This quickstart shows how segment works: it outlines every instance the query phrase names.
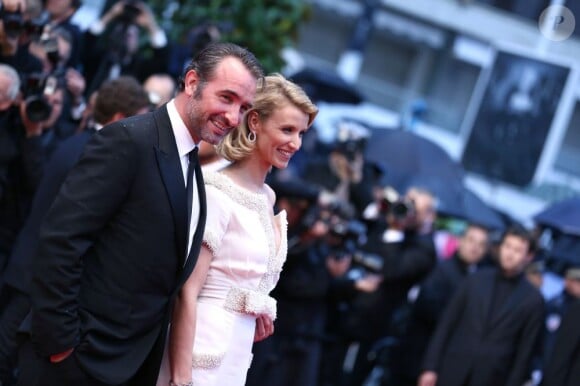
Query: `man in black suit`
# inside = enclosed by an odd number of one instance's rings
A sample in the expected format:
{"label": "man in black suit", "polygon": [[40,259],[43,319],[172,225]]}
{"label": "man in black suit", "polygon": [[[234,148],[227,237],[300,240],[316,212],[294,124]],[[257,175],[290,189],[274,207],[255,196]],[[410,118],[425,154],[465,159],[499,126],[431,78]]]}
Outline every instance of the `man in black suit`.
{"label": "man in black suit", "polygon": [[486,255],[489,244],[488,230],[476,224],[468,224],[459,241],[458,249],[450,259],[439,263],[420,285],[419,294],[412,304],[409,304],[410,312],[406,326],[403,331],[398,344],[393,350],[390,366],[391,374],[389,385],[404,386],[415,386],[421,369],[420,360],[423,356],[430,338],[445,307],[462,282],[467,276],[476,272],[479,264]]}
{"label": "man in black suit", "polygon": [[551,355],[547,358],[547,362],[543,374],[543,385],[548,386],[577,386],[580,379],[580,330],[578,327],[580,324],[580,300],[575,300],[569,307],[568,311],[562,320],[562,323],[556,335],[554,346]]}
{"label": "man in black suit", "polygon": [[515,226],[508,229],[503,236],[498,253],[499,269],[489,269],[481,270],[465,280],[444,311],[428,347],[423,363],[423,372],[419,379],[418,386],[521,386],[527,379],[536,342],[541,331],[543,320],[543,298],[539,291],[529,283],[523,274],[524,267],[532,260],[533,241],[529,232],[520,226]]}
{"label": "man in black suit", "polygon": [[205,193],[196,148],[201,141],[217,143],[239,124],[245,111],[251,108],[258,79],[264,74],[260,64],[250,52],[234,44],[217,42],[202,50],[185,70],[179,86],[180,93],[166,105],[151,113],[121,120],[100,130],[87,144],[79,162],[69,174],[45,219],[41,232],[38,252],[34,262],[31,289],[32,316],[31,325],[32,342],[41,359],[35,371],[43,372],[39,385],[155,385],[157,377],[171,313],[180,289],[195,265],[205,222]]}
{"label": "man in black suit", "polygon": [[[22,229],[18,234],[3,277],[3,283],[0,287],[1,302],[0,315],[0,380],[4,386],[13,385],[16,351],[18,344],[18,330],[23,320],[30,310],[29,289],[31,277],[31,261],[37,247],[39,229],[42,221],[68,173],[79,159],[84,147],[94,132],[105,125],[126,117],[147,112],[150,105],[147,93],[133,77],[121,77],[102,86],[95,104],[95,126],[67,139],[57,148],[44,168],[44,172],[33,200],[30,212]],[[30,385],[33,377],[38,374],[21,374],[20,381],[22,385]],[[25,345],[22,351],[25,358],[31,353],[29,345]]]}

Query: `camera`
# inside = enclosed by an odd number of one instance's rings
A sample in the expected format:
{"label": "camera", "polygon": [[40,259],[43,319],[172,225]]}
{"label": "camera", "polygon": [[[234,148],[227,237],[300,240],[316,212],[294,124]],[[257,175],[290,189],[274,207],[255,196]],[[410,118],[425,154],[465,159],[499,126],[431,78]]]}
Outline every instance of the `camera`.
{"label": "camera", "polygon": [[39,73],[35,73],[25,76],[25,80],[23,83],[23,87],[22,91],[24,96],[25,112],[28,119],[33,122],[42,122],[49,118],[53,108],[47,99],[47,96],[54,94],[58,88],[61,88],[64,82],[64,72],[57,71],[47,75]]}
{"label": "camera", "polygon": [[133,24],[141,13],[141,9],[139,6],[140,1],[130,0],[126,0],[124,4],[122,13],[119,15],[118,20],[125,24]]}
{"label": "camera", "polygon": [[363,154],[367,143],[367,140],[370,134],[367,128],[355,121],[343,120],[338,125],[335,145],[335,149],[346,157],[349,161],[353,161],[357,154]]}
{"label": "camera", "polygon": [[406,199],[400,196],[398,192],[393,188],[388,186],[381,190],[379,210],[380,208],[380,213],[390,215],[397,221],[404,221],[410,219],[415,213],[415,207],[412,201]]}
{"label": "camera", "polygon": [[327,241],[329,242],[330,250],[330,254],[336,259],[342,259],[354,255],[359,247],[365,241],[367,228],[362,222],[351,219],[340,219],[339,221],[329,224],[329,231]]}
{"label": "camera", "polygon": [[10,38],[18,38],[23,33],[27,33],[31,38],[36,39],[41,36],[42,33],[49,20],[48,12],[43,12],[36,18],[26,21],[21,11],[6,11],[3,7],[0,11],[0,18],[3,23],[6,35]]}
{"label": "camera", "polygon": [[351,267],[347,273],[347,277],[353,280],[356,280],[364,277],[368,274],[381,274],[384,265],[384,261],[382,257],[377,254],[365,252],[358,250],[352,255],[352,260]]}

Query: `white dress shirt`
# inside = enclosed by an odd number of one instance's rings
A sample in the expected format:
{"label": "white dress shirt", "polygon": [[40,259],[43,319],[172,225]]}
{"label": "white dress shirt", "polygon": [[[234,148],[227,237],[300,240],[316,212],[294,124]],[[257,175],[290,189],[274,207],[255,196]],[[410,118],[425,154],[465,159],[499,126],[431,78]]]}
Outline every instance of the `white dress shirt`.
{"label": "white dress shirt", "polygon": [[[176,109],[174,99],[167,103],[167,108],[173,132],[175,137],[183,175],[184,183],[186,186],[188,165],[188,153],[198,146],[194,141],[185,124]],[[200,211],[200,204],[195,175],[194,174],[193,185],[193,194],[191,220],[189,226],[187,249],[187,256],[189,252],[194,234],[198,223]]]}

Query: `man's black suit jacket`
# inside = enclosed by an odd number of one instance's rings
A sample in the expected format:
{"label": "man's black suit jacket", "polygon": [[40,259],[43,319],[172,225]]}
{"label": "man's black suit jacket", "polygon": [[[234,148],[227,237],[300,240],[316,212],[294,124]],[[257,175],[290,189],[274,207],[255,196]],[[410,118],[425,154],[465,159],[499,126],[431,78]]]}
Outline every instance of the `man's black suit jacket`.
{"label": "man's black suit jacket", "polygon": [[576,386],[580,381],[580,300],[576,300],[569,308],[556,335],[554,348],[549,358],[547,358],[545,369],[544,367],[543,381],[542,385],[547,386]]}
{"label": "man's black suit jacket", "polygon": [[493,287],[498,271],[494,269],[484,269],[472,275],[465,280],[448,305],[439,322],[425,355],[423,369],[438,372],[437,386],[462,386],[467,384],[471,386],[520,386],[525,382],[530,369],[529,365],[537,337],[541,330],[543,321],[543,297],[522,275],[510,296],[506,299],[500,310],[490,311],[493,294]]}
{"label": "man's black suit jacket", "polygon": [[[166,107],[162,107],[154,112],[118,121],[104,128],[89,141],[79,162],[68,176],[46,218],[41,231],[39,249],[33,265],[34,274],[31,286],[32,304],[32,340],[38,351],[47,356],[75,346],[76,361],[92,376],[106,383],[119,384],[128,381],[147,360],[151,377],[141,384],[154,384],[161,357],[173,298],[193,268],[201,245],[194,245],[186,264],[187,208],[185,184],[175,140]],[[205,225],[205,206],[200,215],[200,227]]]}

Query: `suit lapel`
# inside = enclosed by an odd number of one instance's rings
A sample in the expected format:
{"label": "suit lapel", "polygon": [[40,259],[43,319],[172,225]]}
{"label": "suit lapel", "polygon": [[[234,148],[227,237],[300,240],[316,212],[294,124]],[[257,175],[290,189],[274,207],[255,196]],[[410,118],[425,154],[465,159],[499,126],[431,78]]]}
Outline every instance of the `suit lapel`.
{"label": "suit lapel", "polygon": [[182,253],[180,263],[185,259],[187,236],[187,215],[186,211],[187,205],[185,186],[182,170],[176,143],[167,111],[166,107],[155,110],[154,115],[158,136],[158,145],[155,149],[158,166],[168,197],[170,204],[175,226],[177,250]]}
{"label": "suit lapel", "polygon": [[509,313],[518,308],[518,305],[521,304],[527,293],[527,284],[521,276],[516,287],[512,293],[502,306],[499,312],[495,313],[495,317],[490,322],[490,326],[493,326],[507,316]]}

